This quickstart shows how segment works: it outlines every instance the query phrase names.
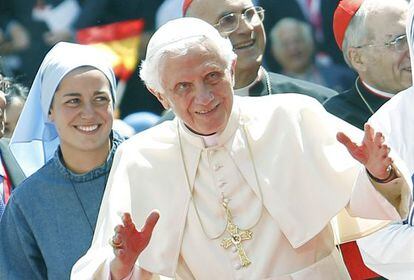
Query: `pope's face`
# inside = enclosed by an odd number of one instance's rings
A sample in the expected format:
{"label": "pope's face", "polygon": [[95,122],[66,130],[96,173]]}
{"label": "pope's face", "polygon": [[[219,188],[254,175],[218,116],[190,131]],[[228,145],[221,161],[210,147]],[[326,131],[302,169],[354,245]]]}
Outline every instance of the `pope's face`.
{"label": "pope's face", "polygon": [[223,131],[227,124],[232,108],[233,101],[232,78],[232,69],[228,69],[226,61],[215,51],[211,51],[212,48],[206,48],[207,41],[203,44],[196,44],[188,49],[185,55],[167,54],[161,61],[160,66],[161,84],[164,90],[164,93],[155,93],[157,97],[166,108],[171,107],[175,113],[186,125],[189,129],[198,134],[204,135],[208,135]]}
{"label": "pope's face", "polygon": [[112,127],[113,119],[113,109],[110,84],[105,75],[100,71],[91,67],[82,67],[69,72],[61,81],[57,90],[55,93],[50,111],[50,120],[55,124],[60,138],[62,150],[67,150],[69,155],[79,152],[99,152],[107,153],[109,148],[109,135]]}
{"label": "pope's face", "polygon": [[233,13],[239,17],[239,25],[237,29],[228,34],[221,34],[225,37],[229,37],[234,48],[234,51],[237,55],[237,69],[243,70],[252,68],[255,69],[261,64],[266,42],[264,28],[261,22],[257,24],[250,24],[243,18],[239,16],[247,9],[254,6],[251,0],[209,0],[203,1],[199,0],[193,2],[189,7],[187,15],[190,16],[199,18],[215,26],[223,16]]}

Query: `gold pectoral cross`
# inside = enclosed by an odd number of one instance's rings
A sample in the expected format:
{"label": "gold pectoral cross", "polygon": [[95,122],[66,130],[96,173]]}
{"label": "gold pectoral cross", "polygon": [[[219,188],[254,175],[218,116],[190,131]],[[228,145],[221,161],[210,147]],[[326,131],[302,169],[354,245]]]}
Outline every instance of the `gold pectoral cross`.
{"label": "gold pectoral cross", "polygon": [[237,227],[233,222],[231,213],[228,207],[228,202],[223,201],[223,207],[225,208],[227,219],[226,231],[229,233],[230,237],[223,239],[221,243],[221,246],[226,249],[233,245],[236,248],[242,267],[248,266],[251,262],[247,256],[242,246],[241,242],[243,241],[252,239],[252,235],[253,235],[252,231],[248,230],[242,230]]}

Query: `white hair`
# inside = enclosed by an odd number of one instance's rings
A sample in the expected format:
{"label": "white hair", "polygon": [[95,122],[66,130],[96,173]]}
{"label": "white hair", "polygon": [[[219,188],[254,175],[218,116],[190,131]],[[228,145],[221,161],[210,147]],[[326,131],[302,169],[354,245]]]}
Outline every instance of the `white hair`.
{"label": "white hair", "polygon": [[275,46],[277,50],[281,47],[280,41],[279,38],[279,31],[286,27],[298,27],[300,31],[303,38],[304,38],[307,45],[313,46],[314,42],[312,32],[312,30],[309,24],[294,18],[287,17],[278,21],[271,30],[270,35],[271,42],[273,46]]}
{"label": "white hair", "polygon": [[[222,57],[230,69],[232,63],[236,58],[232,45],[229,39],[221,37],[218,31],[211,25],[199,19],[195,18],[186,17],[170,21],[156,31],[150,40],[147,49],[146,59],[142,61],[140,72],[140,76],[148,88],[150,88],[161,93],[165,92],[161,84],[160,71],[160,65],[163,59],[167,55],[185,55],[192,46],[201,45],[206,47],[215,52]],[[212,50],[210,46],[214,47]]]}
{"label": "white hair", "polygon": [[366,39],[370,40],[374,39],[372,33],[367,29],[366,23],[368,16],[374,14],[378,11],[385,9],[385,10],[391,7],[404,8],[408,9],[408,0],[364,0],[360,7],[351,20],[348,26],[344,35],[344,39],[342,45],[342,49],[344,58],[347,64],[353,69],[348,52],[349,48],[359,46],[365,43]]}

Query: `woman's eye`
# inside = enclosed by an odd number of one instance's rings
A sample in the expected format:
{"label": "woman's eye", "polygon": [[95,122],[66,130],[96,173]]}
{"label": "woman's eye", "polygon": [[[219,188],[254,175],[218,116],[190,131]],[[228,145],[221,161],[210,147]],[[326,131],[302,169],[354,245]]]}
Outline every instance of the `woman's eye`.
{"label": "woman's eye", "polygon": [[80,99],[74,98],[76,99],[71,99],[65,102],[67,104],[72,105],[76,105],[80,103]]}

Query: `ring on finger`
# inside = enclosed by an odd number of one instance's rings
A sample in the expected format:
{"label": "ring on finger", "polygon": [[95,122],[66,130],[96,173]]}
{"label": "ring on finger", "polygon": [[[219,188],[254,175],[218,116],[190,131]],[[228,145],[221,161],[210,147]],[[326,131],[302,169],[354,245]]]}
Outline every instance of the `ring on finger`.
{"label": "ring on finger", "polygon": [[122,247],[122,241],[115,242],[114,239],[114,237],[113,237],[109,240],[109,243],[114,249],[118,249]]}

